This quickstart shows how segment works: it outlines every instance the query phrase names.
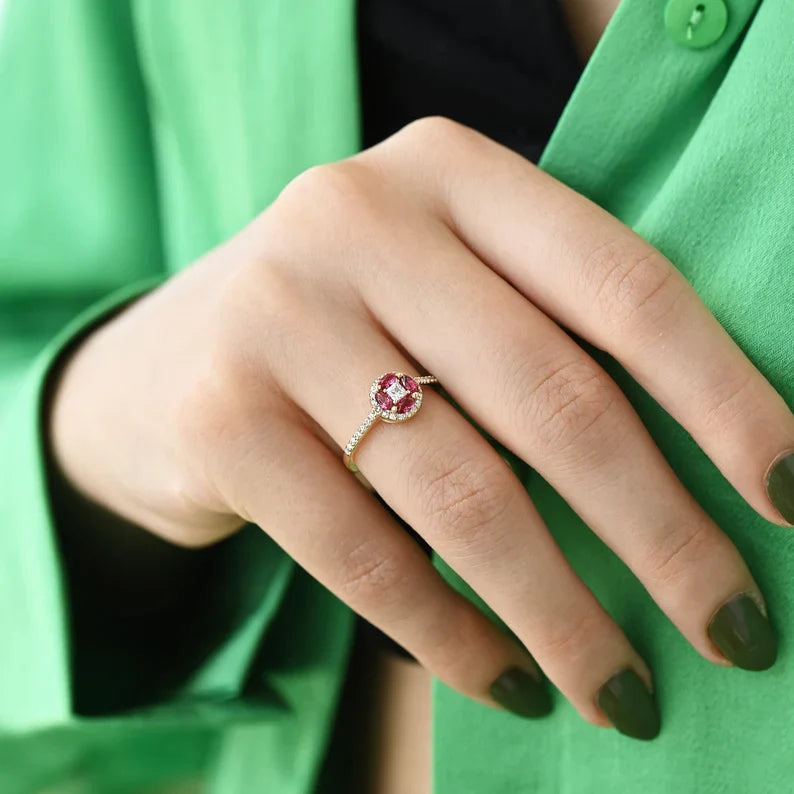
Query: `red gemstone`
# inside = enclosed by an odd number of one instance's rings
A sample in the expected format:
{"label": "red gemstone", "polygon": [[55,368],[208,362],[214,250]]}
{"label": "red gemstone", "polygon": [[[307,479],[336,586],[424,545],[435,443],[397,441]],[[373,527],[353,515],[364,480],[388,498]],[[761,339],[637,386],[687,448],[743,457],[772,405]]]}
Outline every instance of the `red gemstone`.
{"label": "red gemstone", "polygon": [[375,399],[378,405],[382,408],[386,410],[391,410],[393,403],[392,399],[386,393],[379,391],[375,395]]}
{"label": "red gemstone", "polygon": [[415,380],[409,376],[405,375],[401,378],[401,383],[403,387],[407,389],[409,393],[413,393],[418,392],[419,388]]}
{"label": "red gemstone", "polygon": [[410,396],[406,396],[398,403],[398,407],[397,409],[398,413],[403,414],[408,413],[414,406],[416,402],[414,398]]}
{"label": "red gemstone", "polygon": [[393,384],[397,380],[397,376],[393,373],[388,373],[379,380],[378,385],[381,390],[384,390]]}

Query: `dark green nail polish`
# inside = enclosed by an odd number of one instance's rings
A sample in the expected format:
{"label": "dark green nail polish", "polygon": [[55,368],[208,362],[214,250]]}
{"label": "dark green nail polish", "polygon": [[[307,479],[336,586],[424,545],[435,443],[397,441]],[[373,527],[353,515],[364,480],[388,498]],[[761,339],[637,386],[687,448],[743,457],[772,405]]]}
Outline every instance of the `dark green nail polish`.
{"label": "dark green nail polish", "polygon": [[511,712],[524,717],[533,718],[545,716],[551,711],[552,705],[551,698],[547,687],[528,673],[518,668],[510,668],[497,678],[490,686],[490,693],[494,700]]}
{"label": "dark green nail polish", "polygon": [[604,684],[598,693],[598,704],[617,730],[626,735],[634,738],[648,740],[655,738],[660,730],[660,716],[654,697],[637,674],[631,669],[626,669],[617,673]]}
{"label": "dark green nail polish", "polygon": [[794,452],[781,458],[773,467],[768,475],[766,485],[767,492],[771,500],[784,519],[790,523],[794,524]]}
{"label": "dark green nail polish", "polygon": [[721,607],[712,619],[707,631],[712,640],[726,658],[738,667],[748,670],[765,670],[772,666],[777,656],[777,638],[769,622],[753,599],[748,594],[739,594]]}

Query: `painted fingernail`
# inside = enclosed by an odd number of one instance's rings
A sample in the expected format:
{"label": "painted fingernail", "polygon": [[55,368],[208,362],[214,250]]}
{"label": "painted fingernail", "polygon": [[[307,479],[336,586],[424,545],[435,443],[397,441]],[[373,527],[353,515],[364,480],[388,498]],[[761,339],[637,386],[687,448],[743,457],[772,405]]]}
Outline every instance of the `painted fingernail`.
{"label": "painted fingernail", "polygon": [[767,477],[766,488],[770,499],[786,521],[794,525],[794,453],[790,453],[779,460],[771,469]]}
{"label": "painted fingernail", "polygon": [[534,718],[545,716],[551,711],[552,703],[548,688],[528,673],[518,668],[510,668],[499,676],[490,686],[489,691],[494,700],[511,712],[523,717]]}
{"label": "painted fingernail", "polygon": [[613,676],[600,688],[598,695],[598,705],[619,732],[636,739],[649,740],[655,738],[660,730],[660,716],[655,699],[642,680],[632,669],[624,669]]}
{"label": "painted fingernail", "polygon": [[708,632],[712,640],[726,658],[742,669],[758,671],[768,669],[775,662],[777,654],[777,637],[771,625],[754,600],[748,594],[739,594],[723,605],[712,618],[708,628]]}

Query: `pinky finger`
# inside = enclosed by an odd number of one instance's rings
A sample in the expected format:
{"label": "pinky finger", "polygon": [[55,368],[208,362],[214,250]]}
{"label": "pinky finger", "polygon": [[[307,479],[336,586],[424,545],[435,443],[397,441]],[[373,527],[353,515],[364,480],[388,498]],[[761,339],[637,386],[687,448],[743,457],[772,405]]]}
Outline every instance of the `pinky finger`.
{"label": "pinky finger", "polygon": [[[235,508],[240,515],[259,526],[303,568],[351,608],[413,654],[425,668],[455,690],[486,705],[505,709],[524,717],[540,717],[551,711],[551,697],[541,671],[526,650],[445,582],[421,548],[372,495],[359,485],[329,448],[306,428],[285,428],[282,448],[290,451],[288,459],[276,462],[248,454],[244,470],[237,470]],[[272,435],[267,446],[272,449]]]}

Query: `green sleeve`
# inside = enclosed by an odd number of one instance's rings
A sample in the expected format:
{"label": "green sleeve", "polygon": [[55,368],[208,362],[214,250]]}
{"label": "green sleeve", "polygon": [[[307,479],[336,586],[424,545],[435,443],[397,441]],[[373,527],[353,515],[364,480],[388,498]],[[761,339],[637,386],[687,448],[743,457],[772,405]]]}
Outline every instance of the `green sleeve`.
{"label": "green sleeve", "polygon": [[[256,528],[250,526],[220,548],[209,564],[217,598],[203,613],[181,616],[190,627],[181,659],[147,639],[146,626],[140,627],[141,643],[119,650],[111,636],[76,632],[71,582],[80,581],[81,570],[67,570],[57,530],[71,517],[55,511],[48,476],[44,410],[49,378],[63,351],[119,307],[164,279],[155,174],[146,104],[147,92],[138,67],[133,20],[127,3],[116,0],[11,0],[6,5],[0,33],[0,168],[4,180],[0,197],[0,670],[0,736],[21,730],[84,729],[86,714],[76,707],[74,681],[95,682],[98,695],[91,703],[90,717],[126,718],[130,724],[216,724],[262,716],[282,707],[264,685],[249,697],[248,669],[294,572],[294,562]],[[136,709],[119,709],[113,685],[148,687],[140,671],[171,671],[168,687],[135,693]],[[79,609],[93,609],[89,599]]]}
{"label": "green sleeve", "polygon": [[71,716],[71,710],[68,632],[62,586],[62,575],[48,493],[43,438],[42,397],[49,370],[61,350],[81,331],[91,326],[115,306],[150,285],[146,282],[124,288],[90,307],[45,346],[29,367],[4,407],[0,424],[0,489],[0,658],[4,672],[0,679],[0,724],[5,729],[24,729],[62,722]]}

